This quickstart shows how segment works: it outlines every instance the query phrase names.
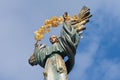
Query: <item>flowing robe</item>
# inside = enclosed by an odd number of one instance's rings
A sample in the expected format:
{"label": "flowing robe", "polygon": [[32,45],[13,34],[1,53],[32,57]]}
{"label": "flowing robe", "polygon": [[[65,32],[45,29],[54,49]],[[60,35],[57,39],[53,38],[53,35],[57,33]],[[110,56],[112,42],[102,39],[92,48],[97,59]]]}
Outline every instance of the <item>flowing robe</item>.
{"label": "flowing robe", "polygon": [[[38,64],[42,67],[45,68],[44,75],[44,80],[67,80],[67,74],[70,72],[74,65],[74,60],[75,60],[74,58],[76,53],[76,49],[79,42],[80,38],[79,34],[77,33],[75,28],[72,26],[71,26],[70,22],[65,22],[63,25],[63,27],[61,31],[59,39],[58,38],[59,42],[57,43],[55,43],[50,46],[45,47],[41,48],[39,48],[35,49],[34,54],[34,56],[36,60],[37,64]],[[65,57],[66,57],[67,55],[68,59],[65,63],[64,58]]]}

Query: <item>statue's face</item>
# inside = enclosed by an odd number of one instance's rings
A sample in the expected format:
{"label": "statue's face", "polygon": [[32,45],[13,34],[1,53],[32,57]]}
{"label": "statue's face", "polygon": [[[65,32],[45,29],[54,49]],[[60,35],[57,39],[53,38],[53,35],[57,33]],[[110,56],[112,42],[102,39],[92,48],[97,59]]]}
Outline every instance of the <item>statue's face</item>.
{"label": "statue's face", "polygon": [[58,40],[56,35],[52,35],[50,38],[50,42],[53,44],[56,42],[58,42]]}

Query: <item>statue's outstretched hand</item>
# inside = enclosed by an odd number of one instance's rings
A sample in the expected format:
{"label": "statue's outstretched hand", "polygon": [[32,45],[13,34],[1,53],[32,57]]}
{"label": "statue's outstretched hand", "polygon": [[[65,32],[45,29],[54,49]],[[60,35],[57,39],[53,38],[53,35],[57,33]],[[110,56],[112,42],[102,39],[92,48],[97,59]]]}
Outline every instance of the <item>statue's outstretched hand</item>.
{"label": "statue's outstretched hand", "polygon": [[36,41],[35,46],[35,48],[38,48],[38,41]]}
{"label": "statue's outstretched hand", "polygon": [[37,63],[34,56],[32,55],[28,61],[30,65],[35,66],[33,65],[37,65]]}

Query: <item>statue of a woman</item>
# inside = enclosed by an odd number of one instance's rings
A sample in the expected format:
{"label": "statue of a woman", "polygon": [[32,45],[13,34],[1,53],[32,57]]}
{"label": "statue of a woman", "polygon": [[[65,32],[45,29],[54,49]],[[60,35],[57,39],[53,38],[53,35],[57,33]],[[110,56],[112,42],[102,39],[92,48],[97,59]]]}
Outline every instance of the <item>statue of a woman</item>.
{"label": "statue of a woman", "polygon": [[[57,36],[53,35],[50,37],[50,41],[52,44],[51,46],[47,46],[47,47],[43,44],[39,46],[37,45],[39,44],[35,44],[35,49],[33,55],[30,57],[29,62],[32,66],[35,65],[39,64],[39,65],[45,69],[44,72],[44,80],[68,80],[68,76],[67,75],[72,69],[74,65],[74,59],[76,52],[77,46],[79,42],[81,35],[81,31],[82,31],[86,28],[82,25],[76,25],[80,22],[78,21],[66,21],[66,16],[69,14],[65,13],[63,17],[64,17],[64,21],[62,30],[61,31],[60,36],[58,39]],[[66,57],[68,57],[68,60],[64,61],[65,56]]]}

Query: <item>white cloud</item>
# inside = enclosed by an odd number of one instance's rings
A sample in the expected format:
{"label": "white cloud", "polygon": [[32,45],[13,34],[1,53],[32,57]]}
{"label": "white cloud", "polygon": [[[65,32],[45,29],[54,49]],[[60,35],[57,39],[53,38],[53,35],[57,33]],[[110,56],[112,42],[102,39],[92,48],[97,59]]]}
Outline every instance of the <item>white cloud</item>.
{"label": "white cloud", "polygon": [[[89,44],[90,45],[87,45],[86,49],[82,51],[79,51],[83,49],[80,49],[80,47],[77,48],[80,50],[77,50],[81,53],[77,53],[76,58],[76,60],[75,65],[73,70],[69,75],[69,79],[72,80],[72,79],[79,80],[77,79],[82,80],[89,80],[87,79],[92,80],[119,80],[120,78],[120,73],[119,75],[120,69],[120,64],[119,59],[110,60],[106,58],[105,59],[104,53],[98,54],[100,52],[98,51],[102,52],[99,49],[100,41],[99,37],[95,37],[94,35],[94,37]],[[91,36],[90,38],[92,38]]]}
{"label": "white cloud", "polygon": [[[76,58],[76,60],[75,65],[73,70],[70,74],[69,76],[71,80],[73,79],[78,80],[78,79],[82,80],[86,80],[86,72],[89,67],[93,64],[94,56],[96,55],[96,51],[98,50],[99,45],[99,41],[100,39],[96,36],[93,37],[95,38],[91,37],[90,39],[90,43],[86,43],[88,44],[85,48],[84,46],[85,50],[82,51],[82,48],[81,50],[79,46],[77,52],[78,50],[78,52],[75,58]],[[77,75],[74,75],[75,74]],[[72,76],[73,75],[75,76]]]}
{"label": "white cloud", "polygon": [[120,69],[120,61],[119,63],[117,62],[111,61],[107,61],[101,66],[107,66],[104,68],[108,71],[106,71],[104,76],[104,80],[120,80],[120,73],[119,75]]}
{"label": "white cloud", "polygon": [[[92,72],[91,70],[92,75],[95,75],[93,76],[92,76],[92,80],[120,80],[120,73],[119,75],[120,69],[120,62],[115,60],[101,59],[100,63],[97,65],[93,65],[94,68]],[[88,77],[91,77],[91,76],[88,75]]]}

